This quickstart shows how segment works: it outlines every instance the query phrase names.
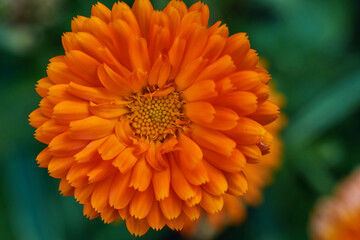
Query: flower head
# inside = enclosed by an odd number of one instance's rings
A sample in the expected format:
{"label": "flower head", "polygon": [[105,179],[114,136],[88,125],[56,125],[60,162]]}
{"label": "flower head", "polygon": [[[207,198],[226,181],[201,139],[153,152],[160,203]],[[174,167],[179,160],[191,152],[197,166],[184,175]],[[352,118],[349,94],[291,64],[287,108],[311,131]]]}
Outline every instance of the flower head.
{"label": "flower head", "polygon": [[35,138],[48,145],[36,158],[41,167],[48,168],[50,175],[60,179],[60,190],[63,195],[73,195],[84,207],[84,214],[90,218],[100,216],[106,222],[111,222],[119,217],[126,220],[126,224],[130,232],[136,235],[143,235],[149,228],[160,229],[166,225],[172,229],[181,230],[186,218],[197,219],[202,209],[210,213],[216,213],[223,208],[225,194],[241,195],[247,190],[247,181],[243,171],[248,163],[258,161],[263,153],[268,151],[272,142],[272,136],[263,126],[275,120],[278,114],[278,107],[268,100],[270,76],[267,71],[257,66],[258,56],[251,48],[246,34],[241,33],[230,36],[227,27],[219,22],[208,28],[209,11],[207,6],[199,2],[189,8],[181,1],[172,0],[163,11],[154,11],[149,0],[136,0],[131,8],[123,2],[115,3],[111,10],[99,3],[93,7],[90,19],[80,16],[71,21],[72,32],[65,33],[62,39],[65,55],[52,58],[47,70],[47,77],[39,80],[36,90],[42,98],[40,107],[30,114],[30,124],[36,128]]}
{"label": "flower head", "polygon": [[360,169],[357,169],[339,185],[334,195],[319,201],[313,214],[310,227],[311,231],[312,239],[317,240],[333,240],[338,239],[351,240],[360,239],[360,230],[359,226],[360,222],[360,192],[359,188],[360,184]]}

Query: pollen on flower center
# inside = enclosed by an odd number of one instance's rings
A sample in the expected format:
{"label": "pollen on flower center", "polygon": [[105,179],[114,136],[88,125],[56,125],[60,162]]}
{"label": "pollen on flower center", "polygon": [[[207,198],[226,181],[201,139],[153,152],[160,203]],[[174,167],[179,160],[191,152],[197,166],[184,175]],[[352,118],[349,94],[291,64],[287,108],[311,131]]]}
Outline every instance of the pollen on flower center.
{"label": "pollen on flower center", "polygon": [[135,134],[139,137],[155,141],[157,140],[162,141],[169,135],[176,136],[177,131],[184,129],[188,123],[182,109],[184,103],[180,97],[180,93],[173,91],[167,95],[157,97],[150,94],[140,95],[142,94],[135,94],[125,100],[130,101],[127,105],[130,111],[127,115],[131,122],[131,126]]}

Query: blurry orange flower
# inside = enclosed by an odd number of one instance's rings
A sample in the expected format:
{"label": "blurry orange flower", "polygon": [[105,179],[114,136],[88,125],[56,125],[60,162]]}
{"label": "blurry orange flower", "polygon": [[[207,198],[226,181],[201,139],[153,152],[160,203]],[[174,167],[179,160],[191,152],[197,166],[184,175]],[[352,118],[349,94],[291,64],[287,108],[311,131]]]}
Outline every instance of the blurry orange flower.
{"label": "blurry orange flower", "polygon": [[100,215],[105,222],[111,222],[120,217],[125,220],[129,231],[136,235],[143,235],[149,228],[160,229],[166,225],[172,229],[181,230],[186,218],[197,219],[202,209],[210,213],[218,212],[223,208],[225,194],[242,195],[247,189],[247,181],[243,172],[247,162],[258,162],[263,152],[268,152],[273,136],[262,126],[276,120],[279,108],[269,100],[269,75],[266,70],[257,67],[258,57],[255,51],[251,49],[248,39],[244,33],[229,36],[228,28],[219,22],[208,28],[209,11],[207,6],[199,2],[189,8],[181,1],[171,1],[163,11],[154,11],[149,0],[136,0],[132,8],[122,2],[115,3],[111,10],[99,3],[93,7],[90,18],[79,16],[72,21],[72,32],[65,33],[62,39],[65,55],[52,58],[47,70],[47,76],[39,81],[36,89],[41,98],[40,107],[30,114],[30,124],[36,128],[35,138],[48,145],[36,158],[41,167],[48,168],[50,175],[60,179],[60,190],[64,196],[73,195],[84,207],[84,214],[92,219]]}
{"label": "blurry orange flower", "polygon": [[[244,195],[239,197],[228,194],[224,195],[224,210],[214,214],[208,214],[201,219],[202,223],[200,224],[187,220],[184,226],[182,233],[189,236],[193,235],[211,238],[221,231],[228,225],[240,225],[246,218],[248,205],[252,206],[256,206],[260,205],[263,199],[262,193],[264,187],[271,183],[274,171],[278,168],[281,162],[282,154],[282,143],[279,134],[284,125],[285,120],[285,116],[280,115],[279,119],[263,127],[272,134],[275,140],[272,145],[270,152],[262,157],[259,163],[255,164],[248,164],[243,172],[246,176],[248,183],[248,190]],[[270,99],[279,106],[283,106],[283,96],[272,89],[272,95]]]}
{"label": "blurry orange flower", "polygon": [[358,169],[339,185],[334,195],[334,196],[321,200],[317,205],[312,217],[311,226],[311,235],[313,240],[356,240],[360,239],[360,169]]}

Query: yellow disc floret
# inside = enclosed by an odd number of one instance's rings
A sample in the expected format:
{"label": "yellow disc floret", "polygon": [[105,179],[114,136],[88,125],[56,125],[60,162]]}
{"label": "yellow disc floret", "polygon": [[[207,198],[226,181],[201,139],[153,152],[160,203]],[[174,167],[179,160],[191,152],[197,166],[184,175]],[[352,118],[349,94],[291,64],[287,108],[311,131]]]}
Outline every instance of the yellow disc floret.
{"label": "yellow disc floret", "polygon": [[151,94],[146,94],[142,95],[137,93],[126,99],[130,103],[126,104],[130,111],[127,116],[131,122],[131,126],[135,134],[139,137],[155,141],[157,140],[162,141],[169,135],[176,136],[177,131],[184,128],[188,122],[187,122],[183,112],[183,106],[184,102],[181,100],[179,92],[174,91],[164,96],[154,96]]}

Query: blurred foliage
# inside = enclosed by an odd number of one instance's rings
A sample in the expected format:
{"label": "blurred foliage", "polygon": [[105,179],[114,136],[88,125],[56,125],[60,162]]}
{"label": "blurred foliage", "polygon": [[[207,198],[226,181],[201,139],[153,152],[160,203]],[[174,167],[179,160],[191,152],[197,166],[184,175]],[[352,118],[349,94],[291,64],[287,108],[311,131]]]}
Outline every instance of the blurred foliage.
{"label": "blurred foliage", "polygon": [[[253,48],[270,63],[270,70],[277,87],[287,97],[286,106],[283,110],[288,117],[288,125],[283,134],[285,153],[282,168],[276,173],[274,184],[265,190],[265,203],[258,208],[250,209],[247,222],[241,226],[228,228],[217,239],[271,240],[308,239],[307,226],[311,211],[316,200],[323,195],[331,193],[338,181],[348,174],[359,163],[360,155],[358,148],[360,141],[360,33],[359,0],[208,0],[212,23],[220,19],[229,26],[231,33],[247,32]],[[46,65],[51,57],[62,54],[61,34],[70,30],[70,20],[77,15],[90,16],[91,5],[97,1],[67,0],[0,0],[0,149],[0,225],[1,239],[33,240],[66,239],[133,239],[122,223],[106,225],[99,220],[88,221],[82,214],[82,209],[72,197],[61,197],[57,191],[58,180],[49,177],[46,170],[37,167],[35,156],[45,147],[33,138],[33,129],[28,125],[27,116],[37,105],[40,99],[34,91],[34,83],[46,75]],[[159,232],[151,231],[142,239],[181,239],[180,235],[167,229]],[[167,1],[153,1],[155,8],[162,9]],[[106,0],[104,4],[111,8],[113,1]],[[185,1],[189,6],[193,1]]]}

